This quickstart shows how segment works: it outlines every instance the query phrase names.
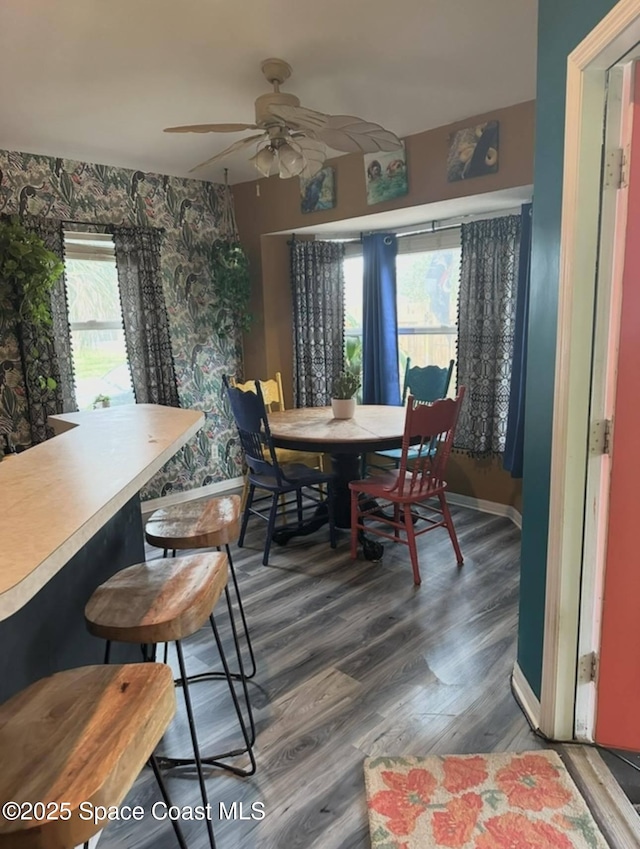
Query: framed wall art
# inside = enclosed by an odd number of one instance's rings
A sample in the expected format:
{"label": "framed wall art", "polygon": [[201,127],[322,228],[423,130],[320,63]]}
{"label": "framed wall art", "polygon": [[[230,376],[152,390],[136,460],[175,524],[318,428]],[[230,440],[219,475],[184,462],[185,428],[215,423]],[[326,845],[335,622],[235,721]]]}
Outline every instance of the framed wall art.
{"label": "framed wall art", "polygon": [[498,171],[499,159],[499,122],[491,121],[463,129],[454,133],[451,138],[447,166],[447,177],[449,182],[472,178],[494,173]]}

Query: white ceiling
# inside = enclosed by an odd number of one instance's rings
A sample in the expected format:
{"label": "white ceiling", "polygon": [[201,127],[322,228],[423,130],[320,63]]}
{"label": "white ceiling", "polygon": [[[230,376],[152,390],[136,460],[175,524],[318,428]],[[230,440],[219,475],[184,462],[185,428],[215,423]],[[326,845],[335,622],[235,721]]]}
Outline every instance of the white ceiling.
{"label": "white ceiling", "polygon": [[[534,99],[537,0],[291,0],[1,0],[0,5],[0,147],[182,176],[192,167],[244,135],[163,135],[163,126],[208,122],[252,122],[254,98],[270,89],[260,70],[260,62],[271,55],[285,58],[295,72],[282,89],[296,94],[305,106],[334,114],[354,114],[383,125],[403,136],[530,99]],[[231,183],[256,177],[245,153],[228,158]],[[222,180],[222,164],[191,175],[205,179]]]}

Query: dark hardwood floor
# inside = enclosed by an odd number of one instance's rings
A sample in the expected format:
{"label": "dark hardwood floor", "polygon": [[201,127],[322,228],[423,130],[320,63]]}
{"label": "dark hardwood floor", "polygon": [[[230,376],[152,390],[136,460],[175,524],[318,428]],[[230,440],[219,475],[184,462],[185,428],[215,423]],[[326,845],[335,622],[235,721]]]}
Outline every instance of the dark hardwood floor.
{"label": "dark hardwood floor", "polygon": [[[258,672],[250,688],[257,724],[257,775],[244,780],[212,769],[206,784],[216,816],[214,824],[218,849],[367,849],[369,845],[362,763],[367,755],[416,755],[521,750],[540,746],[511,694],[509,678],[515,658],[519,570],[519,530],[508,520],[461,508],[452,509],[466,564],[458,569],[447,533],[443,529],[421,538],[422,587],[414,588],[406,546],[386,544],[383,562],[349,561],[348,534],[341,533],[337,551],[330,551],[326,530],[273,549],[270,567],[261,566],[264,525],[254,519],[244,549],[232,548],[258,660]],[[221,739],[234,740],[230,701],[221,682],[202,682],[193,687],[203,751],[210,751]],[[168,849],[176,845],[171,828],[147,815],[142,823],[113,823],[102,835],[99,849]],[[198,786],[191,769],[170,772],[169,789],[178,805],[200,805]],[[197,673],[217,664],[208,630],[187,641],[189,670]],[[220,801],[228,807],[242,801],[244,817],[250,817],[252,803],[263,802],[265,818],[216,822]],[[160,796],[147,769],[126,801],[150,807]],[[189,751],[185,720],[179,715],[164,743],[169,754]],[[182,822],[190,849],[204,849],[208,844],[202,822]],[[228,636],[227,620],[222,609],[218,618]]]}

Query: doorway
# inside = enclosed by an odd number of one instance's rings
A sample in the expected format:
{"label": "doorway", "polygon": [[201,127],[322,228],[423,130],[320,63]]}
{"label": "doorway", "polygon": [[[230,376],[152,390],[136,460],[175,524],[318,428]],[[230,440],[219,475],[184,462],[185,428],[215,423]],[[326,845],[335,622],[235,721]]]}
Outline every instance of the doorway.
{"label": "doorway", "polygon": [[[558,342],[551,480],[551,503],[540,724],[543,733],[555,739],[594,739],[597,686],[592,680],[601,626],[600,618],[608,519],[609,456],[602,451],[607,437],[605,413],[615,401],[614,385],[617,357],[617,320],[620,314],[619,292],[615,284],[620,258],[615,246],[620,232],[621,194],[609,172],[620,174],[620,144],[612,145],[613,135],[621,139],[625,73],[629,79],[633,49],[640,40],[640,4],[635,0],[622,0],[576,49],[568,60]],[[599,317],[594,335],[594,318]]]}

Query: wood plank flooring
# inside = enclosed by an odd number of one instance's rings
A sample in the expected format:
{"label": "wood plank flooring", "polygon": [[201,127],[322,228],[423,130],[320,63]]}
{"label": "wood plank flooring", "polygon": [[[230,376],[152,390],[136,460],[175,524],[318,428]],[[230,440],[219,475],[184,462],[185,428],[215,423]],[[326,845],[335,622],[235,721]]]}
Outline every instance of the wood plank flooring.
{"label": "wood plank flooring", "polygon": [[[258,672],[250,687],[257,725],[257,774],[245,780],[211,769],[206,785],[217,816],[219,803],[243,802],[243,815],[250,816],[251,803],[262,802],[266,816],[261,820],[213,821],[219,849],[369,849],[362,762],[367,755],[418,755],[531,749],[543,744],[529,728],[510,691],[509,677],[515,659],[518,598],[520,531],[508,520],[461,508],[452,509],[466,564],[458,569],[445,529],[420,537],[423,586],[414,588],[406,546],[386,544],[383,562],[349,561],[348,534],[341,533],[337,551],[330,551],[326,530],[273,549],[270,567],[261,566],[264,525],[254,519],[243,550],[232,547],[258,662]],[[237,738],[224,683],[203,682],[192,687],[204,752]],[[147,815],[142,823],[112,823],[100,839],[99,849],[173,849],[176,844],[171,828]],[[210,635],[205,629],[186,643],[189,671],[200,672],[217,665]],[[169,788],[177,805],[200,805],[199,789],[191,769],[170,772]],[[126,801],[149,808],[160,795],[147,769]],[[189,752],[185,720],[180,715],[163,744],[167,753]],[[190,849],[204,849],[208,845],[203,823],[182,822]],[[218,617],[228,640],[227,618],[221,610]]]}

